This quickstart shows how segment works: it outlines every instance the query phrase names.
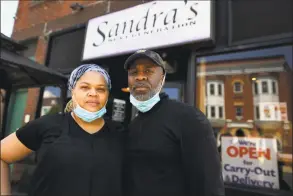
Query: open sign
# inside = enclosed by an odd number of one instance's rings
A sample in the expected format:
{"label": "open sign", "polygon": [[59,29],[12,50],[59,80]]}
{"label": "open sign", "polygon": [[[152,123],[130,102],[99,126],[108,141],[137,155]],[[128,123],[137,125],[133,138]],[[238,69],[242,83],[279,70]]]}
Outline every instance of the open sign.
{"label": "open sign", "polygon": [[257,147],[238,146],[229,146],[226,151],[227,154],[231,157],[241,157],[241,158],[247,155],[249,158],[253,159],[257,159],[261,157],[265,157],[267,160],[271,160],[271,153],[269,148],[264,149],[266,150],[260,149],[255,148]]}
{"label": "open sign", "polygon": [[279,189],[279,182],[277,158],[277,143],[275,138],[248,138],[226,137],[222,137],[222,164],[223,178],[226,183],[233,183],[251,186],[267,188],[275,189]]}

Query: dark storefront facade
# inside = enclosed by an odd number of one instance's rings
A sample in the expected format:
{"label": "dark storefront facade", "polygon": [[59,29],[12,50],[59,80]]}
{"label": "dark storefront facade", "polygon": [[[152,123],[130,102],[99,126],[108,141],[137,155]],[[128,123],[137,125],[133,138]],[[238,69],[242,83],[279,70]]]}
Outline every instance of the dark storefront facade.
{"label": "dark storefront facade", "polygon": [[[218,142],[219,152],[222,147],[221,136],[228,133],[232,136],[236,136],[240,133],[246,137],[253,138],[272,139],[277,150],[274,168],[277,174],[263,179],[266,183],[256,185],[247,178],[239,176],[229,180],[225,179],[229,172],[223,161],[223,176],[226,183],[227,195],[292,195],[292,150],[293,78],[292,71],[293,67],[292,56],[293,49],[292,10],[292,1],[288,0],[274,1],[232,1],[225,0],[221,1],[187,1],[168,3],[160,1],[147,3],[92,19],[86,23],[55,32],[50,35],[45,63],[48,67],[67,75],[76,67],[82,63],[95,63],[104,67],[108,70],[113,82],[113,88],[107,108],[107,117],[127,125],[135,115],[136,111],[130,104],[127,89],[127,73],[123,68],[123,63],[132,52],[138,49],[146,48],[155,50],[161,55],[168,65],[168,72],[165,85],[163,90],[172,98],[199,108],[205,113],[211,122]],[[40,90],[44,95],[40,97],[37,112],[38,116],[61,111],[63,102],[61,89],[49,86]],[[70,98],[69,92],[66,99]]]}

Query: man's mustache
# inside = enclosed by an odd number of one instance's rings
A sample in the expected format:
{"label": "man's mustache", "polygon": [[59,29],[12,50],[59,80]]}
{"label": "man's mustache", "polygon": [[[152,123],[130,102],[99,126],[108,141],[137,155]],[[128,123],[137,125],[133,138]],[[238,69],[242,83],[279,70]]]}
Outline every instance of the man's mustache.
{"label": "man's mustache", "polygon": [[138,83],[135,83],[132,87],[132,89],[134,89],[138,87],[151,88],[151,86],[150,85],[146,83],[140,83],[142,82]]}

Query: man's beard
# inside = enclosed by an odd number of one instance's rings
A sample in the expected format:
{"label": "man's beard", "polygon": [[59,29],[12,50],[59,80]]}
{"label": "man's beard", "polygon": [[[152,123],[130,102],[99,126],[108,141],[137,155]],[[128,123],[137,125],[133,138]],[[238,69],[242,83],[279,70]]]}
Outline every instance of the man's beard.
{"label": "man's beard", "polygon": [[144,94],[136,94],[134,90],[133,89],[132,87],[130,90],[131,95],[137,100],[140,101],[145,101],[151,99],[154,95],[160,91],[161,86],[159,84],[156,88],[150,89],[151,90]]}

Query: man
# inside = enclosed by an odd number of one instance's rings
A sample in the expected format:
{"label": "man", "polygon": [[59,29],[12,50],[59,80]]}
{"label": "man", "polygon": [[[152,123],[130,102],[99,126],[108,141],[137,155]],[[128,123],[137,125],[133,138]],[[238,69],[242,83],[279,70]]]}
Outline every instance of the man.
{"label": "man", "polygon": [[165,93],[160,93],[164,83],[166,75],[165,64],[161,57],[155,52],[147,50],[139,50],[128,58],[125,63],[125,68],[128,72],[128,80],[130,92],[130,101],[139,111],[138,116],[130,123],[129,128],[127,148],[127,163],[126,178],[127,186],[126,196],[224,196],[224,187],[222,177],[220,159],[217,149],[215,138],[210,124],[204,114],[197,109],[176,101],[170,100]]}

